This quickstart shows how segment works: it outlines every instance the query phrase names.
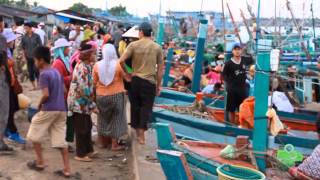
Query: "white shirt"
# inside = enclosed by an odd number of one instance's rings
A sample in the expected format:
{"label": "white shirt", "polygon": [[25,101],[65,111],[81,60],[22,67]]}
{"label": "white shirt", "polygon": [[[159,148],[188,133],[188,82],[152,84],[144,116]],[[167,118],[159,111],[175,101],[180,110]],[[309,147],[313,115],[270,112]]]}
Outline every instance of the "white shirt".
{"label": "white shirt", "polygon": [[39,35],[42,42],[42,45],[45,45],[45,38],[46,34],[45,31],[41,30],[43,29],[38,28],[34,30],[34,34],[35,33]]}
{"label": "white shirt", "polygon": [[[276,106],[278,111],[293,113],[294,112],[294,108],[292,104],[290,102],[288,98],[285,94],[285,93],[277,91],[274,91],[272,97],[272,103]],[[271,106],[271,96],[269,96],[268,101],[268,105]]]}
{"label": "white shirt", "polygon": [[[78,35],[77,38],[73,41],[75,42],[74,45],[75,43],[75,48],[77,49],[79,48],[82,41],[84,37],[84,35],[83,31],[80,31],[79,37]],[[71,39],[75,38],[75,37],[77,34],[78,33],[74,30],[72,30],[69,35],[69,39]]]}

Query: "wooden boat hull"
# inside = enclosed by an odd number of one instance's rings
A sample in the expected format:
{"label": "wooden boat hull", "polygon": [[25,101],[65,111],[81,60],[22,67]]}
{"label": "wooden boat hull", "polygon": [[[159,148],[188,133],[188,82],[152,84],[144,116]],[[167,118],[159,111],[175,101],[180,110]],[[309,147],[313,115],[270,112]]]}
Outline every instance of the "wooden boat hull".
{"label": "wooden boat hull", "polygon": [[[164,99],[168,99],[173,100],[179,105],[183,103],[183,104],[192,103],[195,101],[195,95],[180,92],[169,90],[162,90],[160,97],[162,100],[160,104],[166,104]],[[315,124],[317,120],[317,112],[301,110],[297,110],[297,112],[293,113],[282,112],[280,111],[277,112],[280,119],[285,119],[299,121],[303,121],[313,123]],[[214,99],[206,97],[204,99],[205,104],[209,106],[210,107],[220,109],[224,109],[224,100],[218,99]],[[181,100],[181,103],[177,103],[180,102]],[[157,104],[157,99],[156,102]],[[170,104],[172,103],[167,103]]]}
{"label": "wooden boat hull", "polygon": [[[160,149],[165,150],[178,151],[183,153],[190,168],[193,169],[193,174],[199,174],[199,170],[208,176],[216,177],[218,175],[216,169],[220,166],[224,164],[238,165],[251,168],[256,170],[256,166],[252,165],[252,163],[244,161],[238,160],[231,160],[225,159],[220,157],[220,152],[227,144],[222,144],[206,142],[197,141],[181,140],[178,141],[176,138],[175,133],[168,124],[158,123],[155,126],[157,133],[158,145]],[[196,178],[199,179],[206,179],[204,178]]]}
{"label": "wooden boat hull", "polygon": [[[188,115],[184,115],[177,113],[172,112],[161,108],[154,108],[153,112],[153,116],[154,122],[168,123],[173,127],[175,131],[177,136],[193,140],[199,140],[227,144],[235,144],[235,137],[240,135],[249,136],[251,140],[253,136],[252,130],[239,128],[237,127],[227,125],[223,123],[215,122],[197,118]],[[300,136],[295,136],[279,134],[277,137],[269,136],[269,148],[277,148],[282,145],[291,144],[297,147],[303,148],[302,152],[310,152],[319,144],[319,140],[314,137],[304,138]]]}
{"label": "wooden boat hull", "polygon": [[[290,128],[288,129],[303,131],[311,131],[316,132],[317,130],[316,124],[308,121],[303,121],[290,118],[280,117],[281,121],[287,126]],[[225,111],[221,109],[214,109],[208,108],[209,113],[216,121],[221,122],[225,122]],[[237,115],[238,117],[238,114]]]}

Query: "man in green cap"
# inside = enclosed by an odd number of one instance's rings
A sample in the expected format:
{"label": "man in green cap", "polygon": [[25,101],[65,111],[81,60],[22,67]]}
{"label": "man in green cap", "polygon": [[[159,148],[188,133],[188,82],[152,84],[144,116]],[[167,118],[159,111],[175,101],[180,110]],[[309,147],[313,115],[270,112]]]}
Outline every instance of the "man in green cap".
{"label": "man in green cap", "polygon": [[[163,74],[162,70],[163,66],[163,59],[162,50],[160,46],[153,41],[151,37],[152,33],[152,27],[150,23],[144,22],[139,27],[139,40],[131,43],[127,48],[125,52],[120,59],[121,66],[132,78],[131,85],[132,90],[131,113],[131,127],[135,129],[137,134],[139,143],[141,144],[145,144],[145,140],[144,133],[148,128],[148,124],[151,120],[152,111],[154,100],[156,95],[159,95],[162,78]],[[132,73],[130,74],[126,71],[125,62],[128,59],[132,59]]]}

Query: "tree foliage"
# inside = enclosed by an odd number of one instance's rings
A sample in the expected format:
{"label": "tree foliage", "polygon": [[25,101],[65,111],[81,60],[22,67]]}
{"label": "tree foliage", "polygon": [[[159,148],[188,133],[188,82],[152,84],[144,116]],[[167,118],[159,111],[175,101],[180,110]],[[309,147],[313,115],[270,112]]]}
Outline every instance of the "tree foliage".
{"label": "tree foliage", "polygon": [[17,1],[16,4],[18,7],[25,8],[29,8],[30,6],[27,1],[28,0],[19,0],[21,1]]}
{"label": "tree foliage", "polygon": [[109,9],[109,13],[113,15],[114,16],[120,16],[124,17],[126,16],[130,16],[130,15],[127,11],[125,6],[123,6],[120,4],[119,6],[111,7],[113,8]]}
{"label": "tree foliage", "polygon": [[76,4],[72,4],[74,5],[69,8],[69,9],[79,13],[88,14],[92,14],[92,9],[81,3],[74,3]]}
{"label": "tree foliage", "polygon": [[12,0],[0,0],[0,4],[11,5],[15,4],[14,3],[14,1]]}

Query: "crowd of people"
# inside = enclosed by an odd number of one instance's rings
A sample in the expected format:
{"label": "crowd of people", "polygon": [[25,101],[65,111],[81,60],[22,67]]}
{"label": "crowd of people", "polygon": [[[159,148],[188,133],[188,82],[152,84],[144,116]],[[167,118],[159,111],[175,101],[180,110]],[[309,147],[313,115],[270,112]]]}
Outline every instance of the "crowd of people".
{"label": "crowd of people", "polygon": [[[32,143],[37,160],[26,163],[29,168],[36,171],[43,171],[46,167],[42,151],[42,143],[48,132],[51,139],[51,146],[61,151],[64,169],[55,173],[65,177],[70,177],[71,171],[68,154],[74,151],[73,144],[75,140],[75,160],[83,162],[91,162],[98,152],[94,150],[91,133],[93,125],[91,116],[94,112],[98,117],[97,122],[98,140],[97,144],[104,148],[108,148],[112,151],[120,151],[126,148],[120,140],[128,131],[126,108],[128,99],[131,105],[131,118],[130,125],[136,131],[138,144],[145,145],[145,132],[149,127],[155,96],[159,94],[162,77],[163,56],[161,47],[152,40],[152,25],[144,21],[138,28],[138,36],[127,38],[121,37],[125,31],[120,23],[114,32],[104,32],[99,25],[92,25],[68,24],[63,28],[55,27],[50,39],[45,30],[45,24],[41,23],[36,26],[32,23],[27,22],[22,26],[13,29],[4,27],[3,17],[0,17],[0,131],[0,152],[11,152],[15,150],[5,143],[4,139],[7,138],[24,145],[27,141]],[[19,134],[14,121],[14,113],[19,110],[18,97],[23,91],[21,84],[27,74],[32,86],[32,90],[41,90],[41,97],[38,106],[38,111],[33,117],[25,139]]]}

